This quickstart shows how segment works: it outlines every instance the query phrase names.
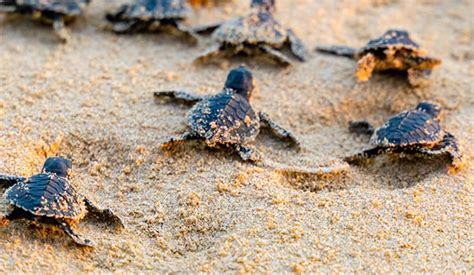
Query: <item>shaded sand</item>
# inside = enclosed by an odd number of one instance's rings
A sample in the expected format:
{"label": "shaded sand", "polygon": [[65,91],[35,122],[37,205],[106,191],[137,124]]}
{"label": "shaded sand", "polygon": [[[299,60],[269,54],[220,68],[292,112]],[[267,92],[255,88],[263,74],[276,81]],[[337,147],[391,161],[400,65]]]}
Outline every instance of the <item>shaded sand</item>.
{"label": "shaded sand", "polygon": [[[0,172],[27,176],[38,172],[46,156],[59,154],[74,159],[75,181],[81,191],[101,206],[111,208],[124,219],[127,229],[120,235],[88,219],[78,225],[78,231],[99,243],[95,250],[78,249],[64,234],[52,234],[54,229],[18,221],[0,230],[0,270],[29,272],[128,271],[194,272],[317,271],[473,271],[473,162],[474,122],[472,1],[340,1],[280,0],[276,17],[293,28],[311,50],[316,44],[339,43],[360,46],[392,27],[406,28],[429,52],[443,60],[442,66],[434,72],[431,87],[412,90],[403,77],[378,74],[366,84],[357,84],[352,76],[355,62],[314,53],[309,62],[286,69],[277,69],[251,59],[237,59],[219,66],[193,67],[190,63],[206,46],[193,47],[171,36],[149,34],[129,36],[118,36],[100,30],[103,12],[119,5],[118,1],[94,1],[83,18],[72,26],[73,42],[66,45],[58,44],[50,29],[27,20],[1,18],[0,31]],[[288,164],[322,165],[366,147],[367,138],[350,135],[346,129],[347,121],[366,118],[378,125],[391,115],[414,106],[423,99],[441,103],[447,109],[443,125],[460,140],[468,163],[458,174],[448,175],[443,161],[408,160],[402,161],[381,157],[368,167],[354,167],[345,175],[324,178],[278,173],[242,162],[230,152],[210,150],[197,143],[181,146],[170,152],[162,152],[158,146],[167,136],[179,133],[185,126],[186,107],[173,104],[159,104],[152,99],[152,92],[161,89],[184,88],[199,94],[214,93],[221,88],[228,69],[245,61],[254,72],[259,88],[253,104],[293,131],[302,142],[304,150],[299,154],[264,132],[255,144],[268,158]],[[215,10],[203,10],[191,19],[190,23],[207,23],[247,11],[247,0]]]}

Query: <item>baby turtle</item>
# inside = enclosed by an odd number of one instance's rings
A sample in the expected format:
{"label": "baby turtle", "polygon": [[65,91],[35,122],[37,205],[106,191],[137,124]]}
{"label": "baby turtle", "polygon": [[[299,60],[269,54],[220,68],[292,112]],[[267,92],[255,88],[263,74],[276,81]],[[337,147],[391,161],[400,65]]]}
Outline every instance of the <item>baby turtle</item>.
{"label": "baby turtle", "polygon": [[80,15],[91,0],[0,0],[0,12],[13,13],[32,16],[31,17],[52,25],[56,33],[63,42],[68,41],[70,37],[69,32],[65,29],[65,24],[72,22]]}
{"label": "baby turtle", "polygon": [[190,8],[186,0],[138,0],[132,3],[122,5],[117,12],[107,14],[106,18],[112,25],[112,30],[117,33],[129,33],[143,31],[156,31],[161,30],[176,31],[187,36],[192,42],[196,43],[198,40],[197,36],[194,31],[187,27],[182,23],[186,18],[190,12]]}
{"label": "baby turtle", "polygon": [[407,154],[431,157],[439,156],[437,157],[447,156],[450,158],[451,166],[455,171],[462,167],[463,161],[456,138],[451,134],[443,130],[439,124],[440,120],[441,107],[439,105],[423,102],[417,105],[415,109],[405,111],[397,115],[392,117],[383,125],[379,128],[375,129],[366,121],[350,122],[349,130],[352,132],[371,135],[370,143],[373,147],[355,155],[346,158],[347,163],[357,163],[363,160],[375,157],[383,153],[394,154]]}
{"label": "baby turtle", "polygon": [[427,52],[421,49],[418,44],[411,40],[408,31],[391,29],[385,32],[385,34],[379,38],[369,41],[368,44],[359,50],[344,46],[325,46],[317,47],[316,50],[322,52],[352,58],[358,60],[357,67],[355,75],[359,81],[366,82],[371,76],[373,71],[398,70],[407,72],[409,82],[413,87],[426,85],[433,69],[441,63],[440,59],[427,56]]}
{"label": "baby turtle", "polygon": [[275,8],[275,0],[251,0],[251,12],[245,16],[235,18],[220,24],[199,27],[195,28],[198,33],[212,32],[212,37],[216,44],[208,49],[204,54],[198,57],[195,61],[201,63],[213,58],[226,55],[229,53],[235,54],[242,53],[250,54],[259,53],[265,53],[280,64],[289,65],[292,63],[290,59],[280,51],[287,45],[295,57],[301,61],[305,61],[308,54],[301,40],[296,36],[292,30],[284,27],[276,21],[273,15]]}
{"label": "baby turtle", "polygon": [[275,123],[271,121],[267,114],[261,112],[257,113],[250,105],[249,100],[254,90],[254,82],[252,73],[244,67],[241,66],[230,71],[222,91],[216,95],[210,96],[199,97],[183,91],[167,91],[154,93],[154,97],[165,97],[189,104],[195,104],[188,114],[188,124],[189,128],[186,132],[179,136],[170,138],[169,140],[162,144],[162,148],[168,148],[178,143],[193,140],[204,140],[209,147],[216,147],[220,145],[231,147],[237,152],[243,160],[257,162],[261,160],[261,154],[247,144],[255,140],[262,126],[269,127],[276,136],[293,144],[299,147],[299,143],[291,133]]}
{"label": "baby turtle", "polygon": [[5,217],[0,219],[0,225],[6,225],[11,221],[18,219],[27,219],[32,221],[55,225],[59,227],[79,245],[84,246],[93,246],[94,242],[79,235],[73,229],[73,225],[86,216],[86,214],[91,214],[101,221],[109,223],[119,229],[124,227],[121,219],[108,209],[100,209],[89,200],[77,192],[75,188],[71,185],[69,181],[72,165],[72,161],[59,157],[53,157],[46,160],[41,173],[28,178],[4,175],[0,175],[0,186],[5,188],[9,187],[6,191],[4,196],[9,203],[9,210]]}

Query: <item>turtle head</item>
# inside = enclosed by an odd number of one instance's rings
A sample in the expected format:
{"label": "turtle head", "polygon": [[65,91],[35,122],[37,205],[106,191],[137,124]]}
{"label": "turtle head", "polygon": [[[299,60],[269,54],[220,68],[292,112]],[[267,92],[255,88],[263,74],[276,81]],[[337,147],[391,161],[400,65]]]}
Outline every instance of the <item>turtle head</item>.
{"label": "turtle head", "polygon": [[416,108],[418,111],[422,111],[426,113],[431,115],[432,117],[437,119],[440,117],[441,111],[441,106],[439,106],[439,105],[426,102],[422,102],[418,104]]}
{"label": "turtle head", "polygon": [[275,7],[275,0],[252,0],[251,4],[251,8],[257,8],[265,10],[270,12],[274,12],[276,8]]}
{"label": "turtle head", "polygon": [[61,157],[49,157],[45,162],[42,171],[44,172],[56,174],[57,176],[66,177],[71,173],[72,165],[72,161]]}
{"label": "turtle head", "polygon": [[249,100],[254,89],[254,82],[252,73],[244,66],[239,66],[239,67],[232,69],[229,73],[226,80],[225,84],[225,88],[228,88],[243,96]]}

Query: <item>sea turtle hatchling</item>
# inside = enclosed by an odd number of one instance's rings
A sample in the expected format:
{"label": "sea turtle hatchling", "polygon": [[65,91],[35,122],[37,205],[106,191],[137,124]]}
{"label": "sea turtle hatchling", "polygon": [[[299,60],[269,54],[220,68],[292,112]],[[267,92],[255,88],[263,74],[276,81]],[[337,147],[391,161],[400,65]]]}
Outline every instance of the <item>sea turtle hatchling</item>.
{"label": "sea turtle hatchling", "polygon": [[212,32],[212,38],[215,42],[215,45],[210,47],[207,51],[195,60],[196,63],[206,62],[207,60],[221,56],[225,56],[230,53],[233,54],[244,53],[249,54],[260,53],[264,53],[279,63],[285,65],[289,65],[293,62],[284,54],[280,51],[287,45],[290,50],[297,59],[304,62],[307,58],[308,54],[301,40],[295,34],[292,30],[283,26],[272,16],[275,9],[275,0],[252,0],[250,13],[242,17],[238,17],[222,23],[207,26],[197,27],[194,29],[199,33]]}
{"label": "sea turtle hatchling", "polygon": [[408,31],[391,29],[385,32],[381,37],[369,41],[367,45],[358,50],[356,49],[344,46],[321,46],[316,48],[317,51],[352,58],[358,60],[357,67],[355,74],[358,80],[363,82],[368,80],[374,71],[397,70],[407,72],[409,82],[413,87],[426,85],[433,69],[441,63],[441,60],[433,57],[427,56],[427,52],[419,47],[410,37]]}
{"label": "sea turtle hatchling", "polygon": [[71,185],[69,181],[72,165],[72,161],[59,157],[53,157],[46,160],[41,173],[28,178],[14,176],[0,175],[0,187],[7,188],[4,196],[9,204],[9,209],[7,214],[0,219],[0,225],[6,225],[11,221],[18,219],[24,219],[58,226],[79,245],[84,246],[93,246],[94,242],[81,236],[74,231],[73,226],[87,214],[91,214],[101,221],[113,225],[116,229],[120,229],[124,227],[121,219],[108,209],[100,209],[89,200],[77,192],[75,188]]}
{"label": "sea turtle hatchling", "polygon": [[450,133],[443,130],[439,124],[440,120],[441,107],[439,105],[423,102],[417,105],[415,109],[405,111],[392,117],[383,125],[380,128],[376,129],[366,121],[351,122],[348,129],[352,132],[371,135],[370,143],[373,147],[355,155],[345,158],[348,163],[356,164],[363,160],[375,157],[383,153],[396,154],[416,155],[428,157],[437,157],[449,156],[452,170],[455,171],[462,167],[463,161],[456,138]]}
{"label": "sea turtle hatchling", "polygon": [[225,145],[235,149],[243,160],[256,162],[260,160],[261,156],[258,152],[247,144],[255,139],[259,133],[260,127],[265,126],[269,127],[278,137],[291,143],[299,147],[299,143],[292,134],[269,119],[268,115],[262,112],[256,113],[249,103],[254,87],[254,80],[251,72],[244,67],[241,66],[230,71],[222,91],[216,95],[210,96],[199,97],[183,91],[166,91],[153,93],[155,97],[164,97],[195,105],[190,111],[188,115],[188,123],[189,129],[183,134],[176,137],[172,137],[161,146],[167,148],[175,144],[180,142],[199,139],[204,140],[209,147],[216,147],[219,145]]}
{"label": "sea turtle hatchling", "polygon": [[29,15],[35,19],[39,19],[48,24],[52,24],[56,33],[63,42],[66,42],[70,37],[69,32],[65,29],[65,24],[69,23],[76,19],[80,15],[81,15],[86,6],[92,1],[90,0],[0,0],[0,12],[12,13],[25,15]]}
{"label": "sea turtle hatchling", "polygon": [[155,97],[171,99],[182,103],[195,105],[188,114],[188,129],[182,134],[170,138],[161,145],[164,150],[180,143],[193,140],[203,140],[210,147],[217,147],[222,146],[233,148],[243,160],[252,162],[256,164],[269,167],[276,171],[322,175],[333,174],[346,171],[348,167],[347,163],[318,167],[298,167],[290,166],[263,159],[263,155],[250,145],[258,135],[261,127],[267,127],[279,138],[299,148],[300,144],[292,134],[271,120],[268,115],[262,112],[256,112],[251,106],[249,101],[254,90],[254,80],[251,72],[244,67],[241,66],[230,71],[222,91],[215,95],[201,97],[182,91],[166,91],[153,93]]}
{"label": "sea turtle hatchling", "polygon": [[183,34],[194,43],[198,42],[198,38],[194,31],[184,25],[183,22],[189,14],[190,10],[190,7],[186,0],[135,0],[134,2],[122,5],[116,13],[107,13],[106,18],[111,24],[112,30],[117,33],[129,33],[143,31],[158,31],[162,30],[177,31],[182,34]]}

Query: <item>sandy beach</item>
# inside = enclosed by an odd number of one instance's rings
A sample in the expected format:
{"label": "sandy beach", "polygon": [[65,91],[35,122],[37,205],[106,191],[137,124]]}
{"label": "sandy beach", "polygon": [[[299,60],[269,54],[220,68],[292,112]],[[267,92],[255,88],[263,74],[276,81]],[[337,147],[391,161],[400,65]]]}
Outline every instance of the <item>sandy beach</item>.
{"label": "sandy beach", "polygon": [[[26,221],[15,221],[0,230],[0,268],[3,272],[40,273],[117,272],[184,273],[367,272],[376,273],[395,272],[470,273],[474,271],[473,166],[474,120],[474,56],[473,1],[349,0],[278,0],[275,16],[283,24],[293,29],[312,53],[309,61],[285,68],[275,66],[259,58],[236,58],[198,67],[191,62],[211,44],[207,37],[197,46],[169,34],[118,35],[104,30],[104,12],[113,10],[126,1],[95,0],[70,28],[72,39],[68,44],[59,44],[51,28],[25,18],[0,16],[0,173],[28,176],[38,173],[47,156],[61,155],[73,160],[74,183],[81,192],[102,207],[111,209],[123,218],[127,228],[120,234],[88,218],[77,225],[77,231],[98,243],[94,249],[80,248],[55,227],[34,225]],[[301,153],[280,142],[267,131],[262,131],[255,144],[266,158],[289,165],[320,166],[332,163],[368,147],[368,138],[348,133],[348,121],[366,119],[378,126],[390,117],[423,101],[438,103],[444,108],[442,126],[458,138],[467,164],[457,173],[450,174],[445,160],[401,159],[381,156],[368,166],[351,166],[347,173],[324,177],[280,172],[243,162],[229,150],[213,150],[198,142],[181,145],[169,151],[162,151],[159,145],[171,135],[180,134],[186,127],[187,106],[154,101],[153,91],[183,89],[201,95],[219,93],[229,69],[244,63],[253,71],[258,88],[251,102],[255,109],[264,111],[284,127],[291,130],[301,142]],[[403,76],[377,73],[367,83],[357,83],[353,75],[356,61],[315,53],[314,46],[324,44],[342,44],[359,47],[391,28],[405,28],[421,46],[444,63],[434,71],[429,87],[413,89]],[[190,25],[217,22],[248,11],[248,1],[238,0],[220,7],[196,10],[186,22]],[[7,207],[2,199],[1,211]]]}

